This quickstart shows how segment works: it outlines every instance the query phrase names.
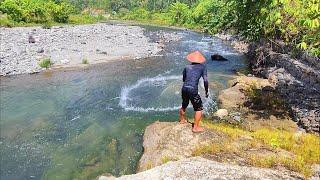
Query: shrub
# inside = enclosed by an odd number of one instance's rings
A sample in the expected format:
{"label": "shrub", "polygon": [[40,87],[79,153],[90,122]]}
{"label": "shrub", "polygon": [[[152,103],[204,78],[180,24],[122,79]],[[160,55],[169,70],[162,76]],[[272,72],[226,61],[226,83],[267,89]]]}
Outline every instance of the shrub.
{"label": "shrub", "polygon": [[89,24],[93,23],[98,22],[98,18],[94,16],[92,16],[88,14],[78,14],[76,15],[72,15],[69,17],[69,21],[68,22],[72,24]]}
{"label": "shrub", "polygon": [[145,9],[143,8],[137,8],[133,10],[126,14],[123,18],[123,19],[130,20],[147,20],[151,17],[151,13]]}
{"label": "shrub", "polygon": [[55,22],[64,23],[68,22],[69,15],[73,12],[73,8],[72,6],[68,4],[63,2],[63,3],[53,5],[52,7],[52,11],[51,13],[53,17],[53,19]]}
{"label": "shrub", "polygon": [[219,31],[225,30],[229,28],[233,25],[237,18],[236,19],[236,15],[234,12],[234,8],[235,4],[234,1],[214,0],[204,0],[196,6],[192,12],[191,17],[194,22],[194,23],[198,24],[202,27],[205,32],[214,33],[218,32]]}
{"label": "shrub", "polygon": [[39,64],[40,67],[44,68],[48,68],[53,64],[49,58],[44,58],[46,59],[42,59]]}
{"label": "shrub", "polygon": [[86,59],[82,59],[82,64],[89,64],[88,60]]}
{"label": "shrub", "polygon": [[9,19],[8,18],[6,15],[0,15],[0,26],[7,27],[13,27],[14,25],[14,21],[13,21]]}
{"label": "shrub", "polygon": [[50,22],[46,22],[42,24],[42,28],[45,29],[51,29],[52,28],[52,24]]}
{"label": "shrub", "polygon": [[176,2],[171,5],[169,9],[169,14],[171,18],[173,24],[179,24],[181,25],[187,22],[189,18],[190,14],[189,6],[186,4],[178,2]]}
{"label": "shrub", "polygon": [[0,11],[7,14],[8,18],[16,22],[37,23],[42,23],[47,22],[52,20],[57,22],[61,22],[63,23],[67,22],[68,18],[71,13],[73,9],[69,4],[63,2],[58,4],[51,0],[47,1],[43,0],[4,0],[0,6]]}

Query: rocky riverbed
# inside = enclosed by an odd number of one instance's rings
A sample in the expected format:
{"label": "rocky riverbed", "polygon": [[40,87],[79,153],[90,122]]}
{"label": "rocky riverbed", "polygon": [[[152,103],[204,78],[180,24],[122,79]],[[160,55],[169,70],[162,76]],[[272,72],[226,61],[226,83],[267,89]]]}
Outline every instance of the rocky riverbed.
{"label": "rocky riverbed", "polygon": [[[82,65],[84,61],[89,64],[93,64],[115,60],[141,58],[153,56],[158,54],[164,46],[162,42],[151,42],[150,38],[144,34],[144,29],[138,26],[129,26],[120,24],[116,25],[101,23],[98,24],[69,26],[56,26],[49,29],[44,29],[40,27],[27,27],[5,28],[0,28],[0,37],[1,41],[0,52],[0,60],[1,66],[0,71],[0,75],[8,75],[28,73],[34,73],[43,70],[39,65],[40,61],[47,58],[53,63],[53,68],[58,67],[72,67]],[[180,39],[177,35],[171,35],[163,34],[163,32],[159,32],[159,36],[164,38],[169,37],[174,40]],[[165,39],[163,42],[167,42]]]}

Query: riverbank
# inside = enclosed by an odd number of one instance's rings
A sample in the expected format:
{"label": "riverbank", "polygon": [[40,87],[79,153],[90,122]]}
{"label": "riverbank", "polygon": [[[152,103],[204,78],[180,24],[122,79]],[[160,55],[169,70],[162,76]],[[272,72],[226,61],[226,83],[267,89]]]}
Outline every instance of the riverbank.
{"label": "riverbank", "polygon": [[247,55],[249,63],[250,72],[250,76],[254,76],[264,78],[268,80],[272,89],[278,93],[280,98],[284,99],[286,108],[295,122],[307,132],[320,133],[320,62],[320,57],[312,56],[305,51],[297,50],[281,41],[274,42],[269,40],[262,40],[259,42],[246,42],[241,40],[241,37],[224,34],[218,34],[214,36],[226,41],[230,42],[234,49]]}
{"label": "riverbank", "polygon": [[[143,154],[139,161],[137,174],[122,176],[118,179],[142,179],[148,177],[159,179],[170,177],[194,179],[212,177],[231,179],[266,179],[319,179],[320,158],[320,140],[318,136],[301,131],[291,118],[281,99],[268,80],[255,77],[241,76],[229,81],[230,87],[220,92],[218,99],[220,109],[210,118],[203,121],[205,129],[204,133],[191,133],[192,123],[180,124],[176,122],[154,122],[146,128],[143,138]],[[116,179],[109,175],[102,175],[97,179]]]}
{"label": "riverbank", "polygon": [[[40,27],[29,27],[1,28],[1,47],[0,54],[1,64],[0,75],[9,75],[40,72],[46,69],[39,65],[45,59],[49,60],[52,65],[50,68],[60,68],[85,66],[88,64],[96,64],[116,60],[137,59],[160,55],[159,52],[163,49],[164,44],[160,42],[152,42],[151,39],[144,34],[144,29],[140,27],[120,24],[113,24],[100,23],[88,25],[77,25],[55,26],[49,29],[44,29]],[[159,36],[161,36],[163,42],[169,41],[168,38],[174,41],[179,39],[178,35],[160,32]]]}
{"label": "riverbank", "polygon": [[311,56],[306,52],[302,51],[290,51],[291,47],[281,42],[273,42],[262,40],[258,43],[251,43],[249,47],[248,55],[250,67],[253,74],[260,77],[267,78],[274,88],[284,99],[288,108],[289,109],[294,121],[308,132],[320,134],[320,62],[319,57]]}

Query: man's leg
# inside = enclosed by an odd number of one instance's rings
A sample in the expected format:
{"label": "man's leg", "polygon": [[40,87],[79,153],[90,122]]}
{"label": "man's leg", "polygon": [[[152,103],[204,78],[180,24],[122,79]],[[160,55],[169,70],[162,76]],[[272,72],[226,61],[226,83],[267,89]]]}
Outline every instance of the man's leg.
{"label": "man's leg", "polygon": [[202,111],[195,111],[194,118],[194,125],[192,131],[195,132],[200,132],[204,131],[204,128],[200,126],[200,122],[202,117]]}
{"label": "man's leg", "polygon": [[203,107],[201,98],[199,94],[195,94],[194,96],[193,94],[192,102],[195,113],[194,116],[194,125],[192,131],[195,132],[200,132],[204,131],[204,128],[202,127],[200,127],[200,122],[202,117],[202,113]]}
{"label": "man's leg", "polygon": [[185,110],[182,106],[179,111],[180,119],[179,123],[180,122],[182,124],[187,123],[186,116],[185,118],[186,108]]}
{"label": "man's leg", "polygon": [[187,120],[185,115],[186,113],[186,108],[188,107],[189,101],[189,97],[188,92],[184,89],[182,87],[182,105],[179,111],[180,120],[178,121],[182,124],[187,123]]}

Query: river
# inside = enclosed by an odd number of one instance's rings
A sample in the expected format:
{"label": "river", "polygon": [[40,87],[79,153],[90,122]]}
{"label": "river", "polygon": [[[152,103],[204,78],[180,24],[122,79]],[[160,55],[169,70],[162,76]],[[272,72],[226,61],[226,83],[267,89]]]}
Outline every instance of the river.
{"label": "river", "polygon": [[[204,100],[206,114],[212,113],[216,108],[216,93],[227,86],[227,82],[234,74],[235,69],[244,68],[247,64],[244,56],[234,51],[229,44],[205,34],[182,30],[145,26],[146,30],[145,34],[152,39],[152,33],[161,30],[168,32],[174,32],[182,36],[181,40],[168,44],[159,56],[143,59],[114,61],[109,63],[92,65],[87,68],[80,68],[75,70],[44,72],[38,74],[1,77],[1,118],[0,123],[1,179],[93,179],[103,173],[109,173],[117,176],[135,173],[135,168],[143,150],[142,145],[142,138],[145,127],[156,120],[165,121],[178,121],[178,109],[181,102],[180,88],[182,84],[182,71],[187,62],[184,57],[191,51],[198,50],[204,53],[207,59],[207,66],[210,85],[210,97]],[[210,60],[210,54],[219,53],[230,61],[219,62]],[[191,120],[192,114],[192,109],[189,105],[188,115]],[[203,88],[200,88],[201,94],[204,99]]]}

